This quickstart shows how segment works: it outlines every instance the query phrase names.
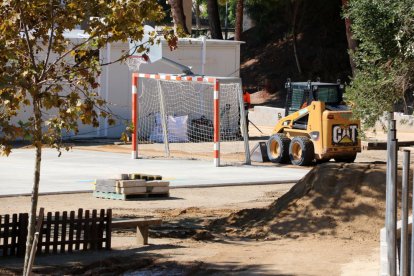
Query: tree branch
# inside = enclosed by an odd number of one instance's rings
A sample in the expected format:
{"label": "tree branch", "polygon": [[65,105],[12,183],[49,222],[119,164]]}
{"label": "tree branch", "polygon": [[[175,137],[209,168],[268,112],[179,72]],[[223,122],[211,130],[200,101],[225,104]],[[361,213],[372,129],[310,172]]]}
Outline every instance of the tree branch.
{"label": "tree branch", "polygon": [[48,68],[45,73],[46,73],[52,68],[60,61],[64,59],[67,55],[76,50],[82,46],[83,46],[87,43],[91,41],[91,40],[95,38],[96,37],[90,37],[83,42],[74,46],[74,47],[69,50],[68,50],[65,52],[60,56],[52,63],[51,64]]}
{"label": "tree branch", "polygon": [[31,43],[30,42],[28,27],[24,21],[24,17],[21,9],[19,9],[19,11],[21,15],[21,20],[23,27],[25,35],[25,42],[26,42],[30,57],[33,66],[37,71],[37,66],[34,55]]}
{"label": "tree branch", "polygon": [[[117,59],[113,61],[104,63],[100,63],[100,66],[107,66],[121,61],[131,56],[128,51],[128,53],[122,55]],[[53,77],[53,79],[45,79],[39,82],[40,86],[41,85],[48,83],[49,81],[54,82],[56,82],[56,80],[60,80],[64,77],[61,75]],[[90,69],[90,67],[88,66],[86,67],[80,67],[75,70],[76,69],[72,69],[71,71],[72,73]],[[81,61],[72,66],[72,68],[76,67],[81,65],[84,61]],[[145,42],[137,46],[135,46],[135,50],[141,46],[147,44],[149,44],[149,42]]]}
{"label": "tree branch", "polygon": [[116,114],[107,106],[107,102],[104,103],[106,103],[105,106],[106,109],[105,109],[100,106],[94,103],[96,102],[89,96],[88,97],[88,93],[80,87],[75,84],[74,85],[85,97],[87,99],[91,100],[92,103],[94,107],[100,111],[106,112],[107,113],[111,115],[111,116],[121,120],[128,121],[125,117],[124,119],[123,117]]}
{"label": "tree branch", "polygon": [[51,50],[53,39],[55,25],[54,27],[54,19],[53,6],[53,2],[51,2],[51,29],[48,44],[48,46],[46,58],[44,61],[44,67],[41,74],[40,79],[40,81],[44,78],[51,51]]}
{"label": "tree branch", "polygon": [[[100,63],[100,66],[105,66],[113,64],[121,61],[124,60],[129,57],[132,56],[129,52],[126,54],[124,54],[120,56],[121,57],[113,61],[104,63]],[[134,53],[135,53],[138,48],[146,44],[150,44],[149,42],[145,42],[137,46],[135,46]]]}

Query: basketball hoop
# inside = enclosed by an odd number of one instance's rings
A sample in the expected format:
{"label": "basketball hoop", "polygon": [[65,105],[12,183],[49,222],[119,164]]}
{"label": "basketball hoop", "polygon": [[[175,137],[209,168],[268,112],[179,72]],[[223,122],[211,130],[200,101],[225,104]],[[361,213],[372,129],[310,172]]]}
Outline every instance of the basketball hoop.
{"label": "basketball hoop", "polygon": [[130,71],[134,72],[138,72],[141,65],[142,64],[147,64],[148,62],[148,57],[144,56],[146,55],[140,56],[137,55],[133,55],[129,57],[125,61],[128,66]]}

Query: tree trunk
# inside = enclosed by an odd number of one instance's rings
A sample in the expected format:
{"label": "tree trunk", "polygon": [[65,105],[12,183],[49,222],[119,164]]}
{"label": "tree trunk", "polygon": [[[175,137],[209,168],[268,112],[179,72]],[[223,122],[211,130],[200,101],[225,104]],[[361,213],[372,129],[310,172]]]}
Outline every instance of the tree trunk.
{"label": "tree trunk", "polygon": [[[349,52],[349,57],[351,68],[353,75],[354,75],[356,67],[356,65],[352,57],[352,53],[354,53],[356,49],[357,45],[357,43],[353,38],[352,32],[351,29],[351,21],[349,18],[345,18],[345,27]],[[349,1],[350,0],[342,0],[342,5],[344,10],[347,9]]]}
{"label": "tree trunk", "polygon": [[214,39],[223,39],[221,27],[217,0],[207,0],[207,8],[209,23],[210,28],[211,36]]}
{"label": "tree trunk", "polygon": [[172,15],[174,22],[175,33],[177,34],[177,29],[180,28],[186,34],[190,34],[186,24],[186,18],[184,12],[183,4],[183,0],[169,0],[170,6],[171,4]]}
{"label": "tree trunk", "polygon": [[199,30],[201,26],[200,17],[200,3],[198,1],[194,1],[193,4],[193,10],[195,11],[193,11],[195,15],[196,22],[196,26],[197,30]]}
{"label": "tree trunk", "polygon": [[243,15],[244,5],[243,0],[237,0],[236,13],[236,17],[235,36],[235,41],[239,41],[241,40],[241,36],[243,29]]}
{"label": "tree trunk", "polygon": [[297,27],[296,29],[297,16],[299,8],[300,0],[293,0],[293,5],[292,9],[293,9],[292,23],[293,43],[293,47],[295,60],[298,71],[301,76],[302,74],[302,72],[300,63],[297,50],[297,38],[296,40],[297,34]]}
{"label": "tree trunk", "polygon": [[35,232],[36,219],[38,198],[38,194],[40,179],[41,160],[42,150],[42,131],[41,126],[42,122],[40,104],[40,98],[33,98],[34,124],[34,142],[36,151],[35,156],[35,166],[33,187],[31,199],[31,208],[29,216],[28,232],[24,264],[24,275],[26,274],[28,269],[29,259]]}
{"label": "tree trunk", "polygon": [[409,113],[408,106],[409,108],[408,101],[408,96],[409,96],[407,92],[407,84],[408,86],[407,80],[405,77],[402,82],[402,93],[403,107],[403,111],[405,115],[408,115]]}

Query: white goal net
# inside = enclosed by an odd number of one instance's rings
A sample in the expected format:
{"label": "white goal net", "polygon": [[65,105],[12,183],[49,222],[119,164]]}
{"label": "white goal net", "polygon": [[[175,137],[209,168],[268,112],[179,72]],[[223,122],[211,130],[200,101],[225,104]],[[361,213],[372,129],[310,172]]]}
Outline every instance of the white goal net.
{"label": "white goal net", "polygon": [[185,77],[170,75],[133,74],[139,81],[134,80],[137,86],[137,103],[136,138],[138,146],[137,150],[140,155],[147,156],[158,156],[175,158],[198,159],[213,159],[220,164],[250,163],[248,140],[245,127],[246,121],[242,97],[241,82],[239,78],[198,77],[197,76]]}

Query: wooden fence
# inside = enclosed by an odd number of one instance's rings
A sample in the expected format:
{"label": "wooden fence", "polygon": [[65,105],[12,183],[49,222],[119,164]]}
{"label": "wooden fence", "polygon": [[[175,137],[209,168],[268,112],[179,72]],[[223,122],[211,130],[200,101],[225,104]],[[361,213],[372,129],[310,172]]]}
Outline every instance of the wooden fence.
{"label": "wooden fence", "polygon": [[20,214],[16,214],[0,216],[0,256],[4,257],[9,256],[14,256],[23,257],[25,252],[27,234],[28,218],[28,213],[22,213]]}
{"label": "wooden fence", "polygon": [[[105,210],[101,209],[98,214],[97,210],[87,210],[79,209],[76,216],[75,211],[67,212],[56,212],[52,215],[50,211],[43,218],[40,229],[39,240],[37,246],[37,254],[63,253],[67,252],[93,250],[111,249],[111,233],[112,213],[112,209]],[[17,215],[12,215],[12,221],[10,222],[9,215],[5,215],[0,224],[0,252],[2,252],[2,256],[24,256],[27,231],[28,218],[28,214],[20,214],[17,220]]]}

